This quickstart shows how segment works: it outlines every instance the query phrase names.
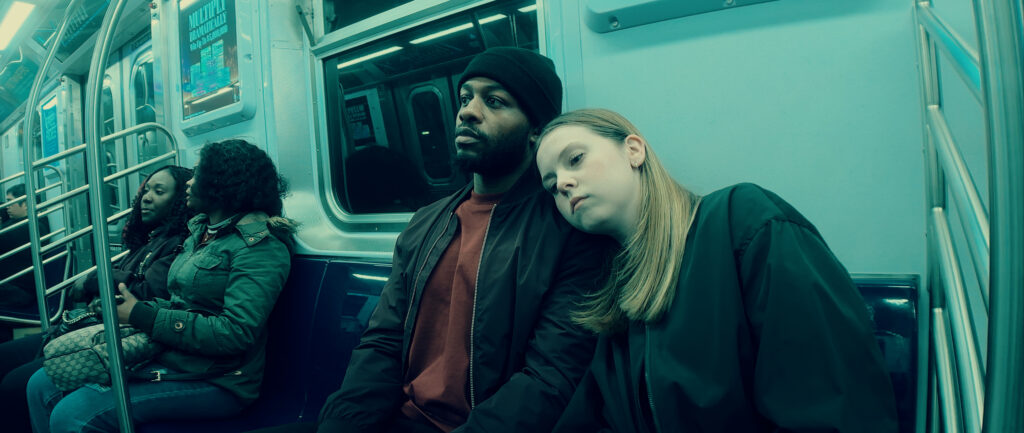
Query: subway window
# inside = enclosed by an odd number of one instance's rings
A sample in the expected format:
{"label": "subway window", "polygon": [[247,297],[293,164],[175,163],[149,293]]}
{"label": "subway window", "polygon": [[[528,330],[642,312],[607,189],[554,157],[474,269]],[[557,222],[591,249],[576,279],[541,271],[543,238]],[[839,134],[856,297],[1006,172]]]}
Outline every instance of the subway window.
{"label": "subway window", "polygon": [[412,2],[414,0],[324,0],[323,5],[323,13],[325,34],[355,23],[362,20],[387,11],[402,5]]}
{"label": "subway window", "polygon": [[352,214],[411,212],[464,186],[470,178],[452,165],[455,151],[453,135],[457,110],[457,83],[460,75],[472,57],[490,47],[513,46],[535,50],[539,48],[535,1],[507,1],[494,3],[455,14],[331,56],[324,60],[332,184],[338,199],[345,211]]}

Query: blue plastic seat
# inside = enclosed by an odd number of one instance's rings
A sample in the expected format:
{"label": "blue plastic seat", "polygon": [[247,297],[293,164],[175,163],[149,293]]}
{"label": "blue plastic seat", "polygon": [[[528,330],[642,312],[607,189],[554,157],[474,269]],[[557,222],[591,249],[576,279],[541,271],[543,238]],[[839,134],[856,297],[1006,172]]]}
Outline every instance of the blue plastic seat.
{"label": "blue plastic seat", "polygon": [[137,426],[140,433],[202,432],[219,433],[239,432],[294,422],[315,421],[327,396],[339,388],[351,353],[365,328],[391,266],[317,258],[293,259],[290,276],[268,322],[268,338],[266,369],[259,399],[240,414],[230,418],[208,421],[174,421],[153,423]]}
{"label": "blue plastic seat", "polygon": [[919,330],[918,311],[919,280],[916,275],[902,277],[884,276],[856,276],[854,280],[864,298],[875,325],[875,335],[880,347],[890,375],[895,393],[901,433],[914,433],[917,423],[918,375],[918,346]]}
{"label": "blue plastic seat", "polygon": [[[295,422],[315,421],[327,397],[339,388],[352,352],[368,322],[390,270],[388,265],[323,258],[299,258],[293,260],[291,275],[268,323],[267,364],[260,398],[239,415],[222,420],[161,422],[138,426],[141,433],[201,432],[220,433],[243,432],[259,428]],[[914,432],[917,394],[918,281],[916,276],[900,277],[858,276],[855,281],[866,302],[876,326],[876,334],[895,388],[901,433]]]}

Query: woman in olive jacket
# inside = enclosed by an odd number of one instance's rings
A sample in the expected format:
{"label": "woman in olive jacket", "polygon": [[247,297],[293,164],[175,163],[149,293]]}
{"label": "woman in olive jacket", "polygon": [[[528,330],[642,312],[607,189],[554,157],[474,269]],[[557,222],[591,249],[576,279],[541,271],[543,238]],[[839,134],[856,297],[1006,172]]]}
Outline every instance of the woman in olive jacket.
{"label": "woman in olive jacket", "polygon": [[[188,190],[188,205],[201,213],[189,222],[190,234],[167,274],[170,300],[140,301],[122,285],[121,294],[126,300],[117,307],[119,320],[141,329],[167,348],[145,371],[158,371],[164,380],[157,382],[129,382],[133,419],[137,422],[214,418],[232,416],[257,398],[263,374],[267,319],[286,280],[290,267],[292,222],[280,216],[286,187],[269,157],[262,150],[242,140],[229,140],[204,146]],[[108,387],[89,385],[62,396],[43,371],[39,370],[30,380],[28,391],[32,425],[36,432],[117,431],[116,405]],[[199,376],[204,380],[172,380],[177,375]]]}
{"label": "woman in olive jacket", "polygon": [[557,426],[555,432],[686,432],[725,433],[838,432],[889,433],[897,430],[894,396],[867,310],[850,277],[810,222],[777,195],[751,184],[734,185],[699,198],[674,182],[634,126],[621,116],[606,110],[579,110],[554,119],[541,134],[537,160],[546,188],[554,195],[557,208],[571,224],[584,231],[609,235],[624,247],[613,263],[610,281],[575,313],[576,322],[600,334],[595,357]]}

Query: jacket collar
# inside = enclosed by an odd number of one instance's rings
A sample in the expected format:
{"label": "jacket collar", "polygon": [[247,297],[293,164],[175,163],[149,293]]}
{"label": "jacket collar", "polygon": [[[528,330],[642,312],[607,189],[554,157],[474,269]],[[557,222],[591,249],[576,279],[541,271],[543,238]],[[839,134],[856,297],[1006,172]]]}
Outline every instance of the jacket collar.
{"label": "jacket collar", "polygon": [[[239,233],[245,243],[250,246],[259,242],[270,234],[269,225],[268,221],[272,219],[266,213],[260,212],[253,212],[234,217],[232,222],[222,229],[225,232],[235,231]],[[202,213],[192,218],[188,224],[190,232],[195,233],[204,230],[209,223],[208,214]]]}
{"label": "jacket collar", "polygon": [[[542,190],[539,173],[534,165],[525,171],[512,187],[503,194],[498,206],[503,207],[515,205],[531,197],[535,194]],[[468,198],[473,188],[473,183],[471,182],[453,196],[456,199],[449,205],[456,206]]]}

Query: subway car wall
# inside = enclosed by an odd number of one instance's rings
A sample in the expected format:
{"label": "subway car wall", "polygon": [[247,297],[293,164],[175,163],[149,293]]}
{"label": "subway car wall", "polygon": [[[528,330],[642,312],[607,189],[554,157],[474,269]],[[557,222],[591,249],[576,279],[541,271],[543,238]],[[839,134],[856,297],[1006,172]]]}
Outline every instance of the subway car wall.
{"label": "subway car wall", "polygon": [[[565,84],[565,108],[608,107],[636,120],[678,180],[702,194],[741,181],[757,182],[787,198],[814,221],[836,253],[852,272],[923,274],[925,260],[922,140],[914,35],[909,25],[912,2],[781,0],[667,19],[607,32],[591,30],[589,1],[488,1],[300,2],[301,15],[292,1],[131,1],[123,25],[143,33],[120,44],[104,90],[113,114],[104,117],[105,132],[147,121],[161,122],[173,132],[182,164],[193,165],[203,143],[229,137],[244,137],[257,143],[273,156],[293,186],[285,210],[304,224],[299,236],[301,254],[389,259],[394,240],[414,209],[463,185],[468,177],[451,167],[455,81],[470,56],[491,46],[512,45],[538,50],[552,58]],[[161,140],[150,133],[108,144],[110,157],[121,165],[157,150],[138,143]],[[84,85],[88,53],[69,53],[63,76]],[[111,185],[111,206],[123,205],[138,179]],[[974,144],[983,136],[979,122],[963,122],[955,131]],[[17,112],[4,119],[5,137],[16,135]],[[984,166],[983,151],[967,150],[968,163]],[[7,151],[2,156],[5,172],[18,165]],[[201,70],[211,58],[222,59],[213,72]],[[953,17],[968,2],[950,2]],[[951,101],[975,117],[971,104]],[[2,62],[12,69],[6,50]]]}

